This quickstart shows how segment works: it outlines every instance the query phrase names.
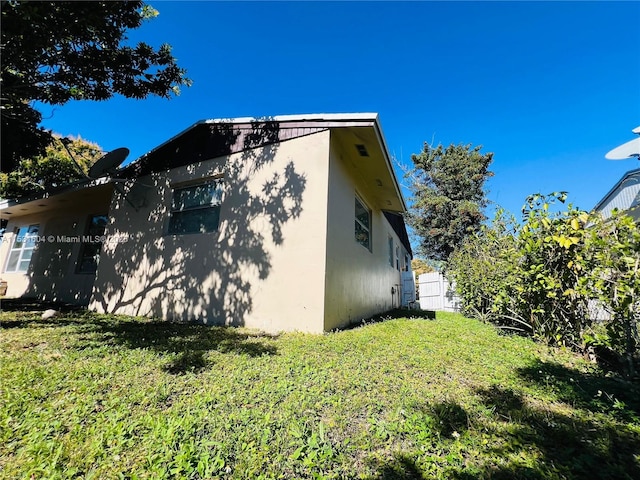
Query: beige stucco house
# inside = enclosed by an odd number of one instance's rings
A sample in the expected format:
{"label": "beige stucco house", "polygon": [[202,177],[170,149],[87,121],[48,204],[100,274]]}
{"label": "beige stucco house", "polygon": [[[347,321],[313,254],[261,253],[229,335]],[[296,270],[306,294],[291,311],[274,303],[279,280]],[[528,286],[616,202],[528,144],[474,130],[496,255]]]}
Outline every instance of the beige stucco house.
{"label": "beige stucco house", "polygon": [[200,121],[112,175],[90,180],[36,198],[0,201],[0,218],[9,220],[0,250],[1,279],[7,283],[7,296],[82,304],[95,311],[186,321],[196,320],[211,324],[241,325],[271,332],[296,330],[314,332],[328,331],[412,301],[414,289],[410,267],[411,251],[402,217],[405,206],[376,114],[320,114],[251,119],[212,120]]}

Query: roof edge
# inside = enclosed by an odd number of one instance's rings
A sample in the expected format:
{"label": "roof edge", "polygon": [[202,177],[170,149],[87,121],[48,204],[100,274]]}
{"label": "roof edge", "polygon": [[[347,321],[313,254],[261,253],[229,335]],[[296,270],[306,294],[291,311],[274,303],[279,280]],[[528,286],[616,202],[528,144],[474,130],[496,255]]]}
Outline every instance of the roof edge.
{"label": "roof edge", "polygon": [[112,177],[107,176],[94,179],[90,179],[82,180],[53,189],[52,190],[44,191],[39,195],[32,195],[9,199],[0,199],[0,211],[6,209],[51,197],[69,192],[87,188],[89,188],[113,182]]}
{"label": "roof edge", "polygon": [[590,211],[596,211],[605,204],[616,191],[623,183],[626,179],[635,174],[640,173],[640,167],[632,170],[627,171],[616,183],[602,198]]}

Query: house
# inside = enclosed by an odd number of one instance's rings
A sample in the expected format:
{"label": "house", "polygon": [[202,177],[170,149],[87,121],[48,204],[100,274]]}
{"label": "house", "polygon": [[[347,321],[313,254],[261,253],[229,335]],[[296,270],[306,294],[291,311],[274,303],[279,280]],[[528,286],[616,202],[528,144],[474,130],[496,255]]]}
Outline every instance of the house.
{"label": "house", "polygon": [[596,205],[593,210],[600,213],[605,219],[610,217],[614,209],[621,211],[625,211],[637,221],[640,221],[640,168],[626,172],[623,176],[613,187]]}
{"label": "house", "polygon": [[0,249],[1,280],[8,282],[7,297],[26,297],[84,305],[97,312],[151,316],[171,320],[245,326],[271,332],[295,330],[313,332],[328,331],[410,302],[415,291],[410,264],[411,250],[402,216],[406,208],[376,113],[303,115],[199,121],[111,176],[91,179],[42,196],[0,202],[0,218],[8,220],[7,231]]}

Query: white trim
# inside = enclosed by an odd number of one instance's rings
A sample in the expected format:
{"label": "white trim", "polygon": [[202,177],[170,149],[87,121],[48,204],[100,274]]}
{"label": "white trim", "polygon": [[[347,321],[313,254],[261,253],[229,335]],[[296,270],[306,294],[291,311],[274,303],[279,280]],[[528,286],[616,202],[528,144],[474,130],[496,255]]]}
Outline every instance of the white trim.
{"label": "white trim", "polygon": [[368,227],[362,224],[362,223],[357,217],[355,213],[355,203],[354,206],[354,220],[365,229],[367,230],[368,234],[368,247],[359,242],[355,237],[355,225],[354,228],[354,239],[356,243],[367,249],[371,253],[373,253],[373,240],[372,236],[373,224],[373,211],[357,192],[355,192],[354,199],[360,203],[363,208],[367,211],[368,215],[369,223]]}

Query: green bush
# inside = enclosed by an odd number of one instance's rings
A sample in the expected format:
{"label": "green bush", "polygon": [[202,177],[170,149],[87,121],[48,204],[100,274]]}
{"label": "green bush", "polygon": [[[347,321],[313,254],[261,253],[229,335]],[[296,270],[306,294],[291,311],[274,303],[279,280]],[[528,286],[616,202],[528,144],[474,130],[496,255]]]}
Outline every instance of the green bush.
{"label": "green bush", "polygon": [[591,317],[589,306],[595,299],[612,317],[604,322],[607,347],[625,357],[627,373],[635,375],[634,360],[638,342],[637,321],[640,310],[640,230],[634,220],[627,215],[616,213],[606,221],[599,216],[582,211],[569,205],[564,211],[553,208],[567,200],[564,191],[546,195],[537,194],[528,197],[524,207],[522,223],[518,225],[502,211],[498,211],[493,221],[456,250],[449,261],[447,273],[456,282],[456,290],[462,299],[465,313],[506,328],[522,331],[550,344],[563,345],[579,351],[594,339],[590,337],[595,319]]}
{"label": "green bush", "polygon": [[479,233],[467,238],[460,248],[456,250],[450,258],[447,267],[447,275],[455,281],[456,292],[463,300],[463,309],[465,314],[484,320],[497,321],[500,317],[498,303],[504,292],[508,290],[507,285],[514,283],[517,274],[516,261],[516,241],[515,232],[517,228],[515,219],[503,210],[499,210],[490,224],[482,227]]}

